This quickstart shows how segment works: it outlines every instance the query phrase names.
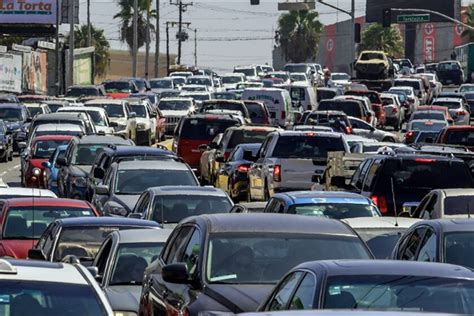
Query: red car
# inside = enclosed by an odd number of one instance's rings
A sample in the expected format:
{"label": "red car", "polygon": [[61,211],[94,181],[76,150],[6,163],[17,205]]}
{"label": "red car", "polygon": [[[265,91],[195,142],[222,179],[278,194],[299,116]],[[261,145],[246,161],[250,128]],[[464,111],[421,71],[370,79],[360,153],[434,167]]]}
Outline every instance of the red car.
{"label": "red car", "polygon": [[22,177],[23,184],[27,187],[39,188],[44,182],[43,175],[44,177],[44,167],[41,165],[49,159],[57,147],[64,144],[68,144],[72,137],[69,135],[45,135],[43,136],[39,136],[32,139],[30,149],[28,154],[25,158],[25,164],[23,168]]}
{"label": "red car", "polygon": [[369,90],[350,90],[345,92],[345,95],[364,96],[369,98],[371,102],[372,108],[374,112],[377,119],[377,122],[379,126],[384,126],[386,122],[385,112],[383,107],[383,103],[378,92]]}
{"label": "red car", "polygon": [[28,250],[32,248],[36,242],[50,223],[57,219],[75,217],[96,217],[100,215],[92,205],[88,202],[79,200],[55,198],[15,198],[2,201],[2,210],[0,216],[1,229],[2,235],[0,241],[0,257],[6,256],[18,259],[26,259]]}
{"label": "red car", "polygon": [[474,126],[464,125],[465,126],[460,125],[456,126],[449,126],[444,128],[440,133],[437,139],[437,143],[453,145],[458,145],[467,147],[469,150],[474,151]]}

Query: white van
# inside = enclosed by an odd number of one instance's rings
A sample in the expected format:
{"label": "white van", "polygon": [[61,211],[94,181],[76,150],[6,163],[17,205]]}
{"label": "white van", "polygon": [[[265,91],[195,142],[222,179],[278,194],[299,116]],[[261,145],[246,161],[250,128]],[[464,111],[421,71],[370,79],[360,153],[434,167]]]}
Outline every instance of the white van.
{"label": "white van", "polygon": [[272,88],[248,88],[243,91],[242,100],[246,100],[259,101],[263,102],[267,107],[270,114],[271,123],[275,125],[279,125],[283,127],[289,126],[293,125],[294,121],[294,117],[292,109],[292,103],[290,95],[288,91],[284,89]]}
{"label": "white van", "polygon": [[313,87],[309,85],[299,84],[292,84],[289,88],[290,96],[292,101],[296,108],[301,106],[303,111],[314,111],[317,107],[317,99],[315,91]]}

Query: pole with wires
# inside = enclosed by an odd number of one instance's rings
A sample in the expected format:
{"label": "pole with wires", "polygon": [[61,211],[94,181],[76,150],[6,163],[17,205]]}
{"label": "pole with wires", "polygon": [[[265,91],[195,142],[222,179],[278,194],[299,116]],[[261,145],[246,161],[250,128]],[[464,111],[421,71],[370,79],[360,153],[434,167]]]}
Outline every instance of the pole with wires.
{"label": "pole with wires", "polygon": [[160,0],[156,0],[156,30],[155,35],[156,33],[155,44],[155,54],[154,59],[155,57],[154,64],[154,74],[157,79],[159,76],[159,67],[160,69],[159,60],[160,40],[160,11],[159,7],[160,3]]}
{"label": "pole with wires", "polygon": [[138,0],[134,0],[133,3],[133,35],[132,56],[133,61],[132,68],[132,76],[135,77],[137,76],[137,64],[138,44]]}

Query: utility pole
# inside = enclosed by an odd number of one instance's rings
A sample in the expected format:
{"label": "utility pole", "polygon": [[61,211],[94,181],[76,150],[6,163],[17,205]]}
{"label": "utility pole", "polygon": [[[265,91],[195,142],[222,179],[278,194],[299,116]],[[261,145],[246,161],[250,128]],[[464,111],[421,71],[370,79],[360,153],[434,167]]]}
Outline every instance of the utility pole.
{"label": "utility pole", "polygon": [[194,62],[196,69],[197,67],[197,29],[194,29]]}
{"label": "utility pole", "polygon": [[68,66],[69,70],[68,75],[68,86],[72,86],[74,83],[74,50],[75,36],[74,32],[75,14],[75,0],[69,0],[69,20],[70,24],[69,43],[69,49]]}
{"label": "utility pole", "polygon": [[61,74],[60,68],[60,55],[59,48],[60,50],[59,37],[60,14],[59,5],[59,0],[56,0],[56,22],[55,43],[55,57],[56,63],[55,61],[56,67],[55,79],[56,89],[56,96],[59,96],[61,93],[61,82],[60,78]]}
{"label": "utility pole", "polygon": [[156,33],[155,52],[154,73],[156,78],[160,77],[159,76],[159,60],[160,40],[160,11],[159,7],[160,3],[160,0],[156,0]]}
{"label": "utility pole", "polygon": [[166,58],[167,64],[166,71],[166,75],[169,75],[170,66],[170,62],[169,45],[169,23],[171,22],[166,22]]}
{"label": "utility pole", "polygon": [[92,42],[91,34],[91,30],[90,13],[90,0],[87,0],[87,35],[86,46],[89,47],[90,47]]}
{"label": "utility pole", "polygon": [[138,24],[137,26],[138,18],[138,0],[134,0],[133,5],[133,39],[132,56],[133,60],[132,69],[132,76],[135,77],[137,76],[137,63],[138,43]]}
{"label": "utility pole", "polygon": [[145,32],[146,32],[145,39],[146,48],[145,49],[145,63],[144,74],[146,79],[148,79],[149,73],[148,68],[149,70],[149,60],[150,40],[150,31],[149,27],[150,23],[150,7],[147,8],[146,24],[147,22]]}
{"label": "utility pole", "polygon": [[182,15],[186,10],[188,6],[192,6],[193,4],[192,2],[188,3],[183,3],[182,0],[178,0],[178,2],[176,3],[171,3],[171,1],[170,0],[170,4],[178,6],[179,15],[178,18],[178,35],[179,33],[178,40],[178,49],[177,64],[181,63],[182,40],[182,36],[181,38],[182,30],[182,25],[186,23],[182,23]]}

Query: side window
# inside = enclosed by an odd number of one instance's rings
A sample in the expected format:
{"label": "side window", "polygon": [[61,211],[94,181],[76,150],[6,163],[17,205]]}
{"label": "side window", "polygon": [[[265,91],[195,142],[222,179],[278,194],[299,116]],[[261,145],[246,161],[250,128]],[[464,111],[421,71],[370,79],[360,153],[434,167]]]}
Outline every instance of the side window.
{"label": "side window", "polygon": [[145,204],[148,200],[149,202],[149,193],[144,193],[139,199],[136,204],[135,211],[135,213],[143,213],[144,209],[145,211],[146,204]]}
{"label": "side window", "polygon": [[112,238],[109,238],[107,242],[101,249],[98,254],[96,266],[97,266],[99,275],[104,276],[106,266],[109,256],[112,245]]}
{"label": "side window", "polygon": [[423,236],[424,233],[426,229],[425,227],[421,227],[416,229],[415,230],[411,235],[407,241],[405,249],[403,251],[400,259],[403,260],[407,260],[411,261],[415,260],[417,253],[417,251],[422,240]]}
{"label": "side window", "polygon": [[274,213],[283,213],[284,211],[284,207],[285,205],[283,201],[277,199],[275,204],[274,207]]}
{"label": "side window", "polygon": [[433,230],[432,229],[428,229],[423,239],[423,240],[419,253],[417,257],[417,261],[430,262],[436,262],[437,237]]}
{"label": "side window", "polygon": [[199,229],[195,229],[189,241],[185,250],[181,261],[185,263],[188,269],[189,274],[192,275],[195,273],[198,263],[200,252],[202,246],[201,241],[201,233]]}
{"label": "side window", "polygon": [[290,300],[290,298],[303,274],[303,272],[294,272],[286,277],[272,297],[268,306],[266,310],[270,311],[285,310]]}
{"label": "side window", "polygon": [[46,258],[49,258],[52,252],[54,244],[56,234],[57,234],[58,227],[59,226],[55,225],[47,232],[44,245],[42,248],[44,255],[45,253]]}
{"label": "side window", "polygon": [[373,187],[375,176],[380,165],[380,163],[379,161],[375,161],[369,169],[366,179],[363,186],[363,191],[371,191]]}
{"label": "side window", "polygon": [[361,190],[362,190],[362,186],[369,167],[372,161],[370,160],[371,161],[366,161],[362,167],[358,169],[361,171],[359,172],[358,176],[354,175],[353,182],[354,180],[353,185],[357,188]]}
{"label": "side window", "polygon": [[264,158],[266,156],[268,148],[273,139],[273,136],[271,136],[266,138],[260,150],[259,158]]}
{"label": "side window", "polygon": [[[425,210],[428,213],[426,218],[431,218],[432,213],[434,209],[434,207],[437,201],[438,195],[439,194],[434,193],[426,205]],[[428,216],[429,213],[429,217]]]}
{"label": "side window", "polygon": [[109,185],[109,189],[111,189],[110,186],[112,177],[115,170],[114,169],[116,168],[109,168],[106,173],[103,180],[103,184],[105,185]]}
{"label": "side window", "polygon": [[275,198],[271,198],[268,202],[266,208],[265,206],[264,212],[269,213],[275,212],[274,211],[274,206],[276,202],[276,199]]}
{"label": "side window", "polygon": [[166,263],[170,263],[179,262],[179,260],[182,256],[186,243],[189,238],[189,237],[193,231],[193,227],[187,226],[181,228],[178,234],[171,244],[171,247],[165,259]]}
{"label": "side window", "polygon": [[306,273],[306,274],[301,282],[291,300],[289,308],[291,310],[298,310],[313,309],[314,295],[316,287],[316,281],[314,276],[310,273]]}

